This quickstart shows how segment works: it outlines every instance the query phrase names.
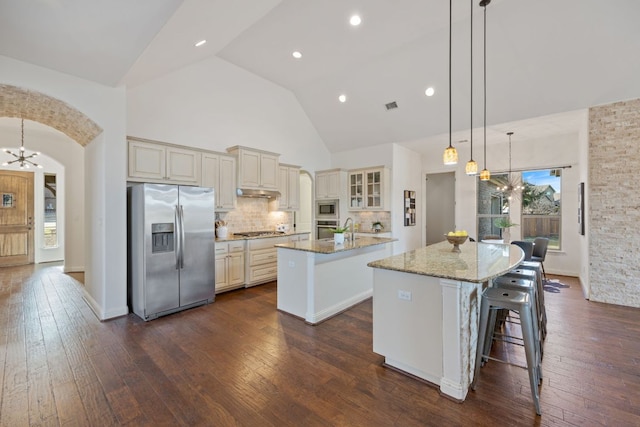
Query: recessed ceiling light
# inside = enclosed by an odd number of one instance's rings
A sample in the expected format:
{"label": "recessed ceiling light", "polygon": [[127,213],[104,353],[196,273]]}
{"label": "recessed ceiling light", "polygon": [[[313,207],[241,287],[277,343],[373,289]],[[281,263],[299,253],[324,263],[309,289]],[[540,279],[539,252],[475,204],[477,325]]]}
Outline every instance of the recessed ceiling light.
{"label": "recessed ceiling light", "polygon": [[346,102],[347,98],[346,95],[342,94],[338,96],[338,98],[341,103],[342,103]]}
{"label": "recessed ceiling light", "polygon": [[434,95],[435,91],[433,87],[430,87],[425,90],[425,95],[429,97]]}
{"label": "recessed ceiling light", "polygon": [[196,43],[195,44],[196,47],[199,47],[205,44],[207,41],[203,39],[203,40],[200,41]]}
{"label": "recessed ceiling light", "polygon": [[302,53],[298,51],[294,51],[292,54],[292,55],[295,59],[299,59],[302,58]]}
{"label": "recessed ceiling light", "polygon": [[352,26],[357,26],[361,24],[361,17],[358,15],[353,15],[352,17],[351,15],[350,21],[349,21]]}

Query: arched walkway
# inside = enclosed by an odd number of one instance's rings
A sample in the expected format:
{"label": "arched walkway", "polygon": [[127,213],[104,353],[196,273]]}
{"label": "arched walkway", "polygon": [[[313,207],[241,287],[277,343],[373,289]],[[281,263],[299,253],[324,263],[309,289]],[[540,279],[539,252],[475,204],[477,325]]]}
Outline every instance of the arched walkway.
{"label": "arched walkway", "polygon": [[104,130],[83,113],[66,103],[62,101],[39,92],[33,91],[10,85],[0,84],[0,117],[16,117],[35,121],[45,124],[62,132],[84,147]]}

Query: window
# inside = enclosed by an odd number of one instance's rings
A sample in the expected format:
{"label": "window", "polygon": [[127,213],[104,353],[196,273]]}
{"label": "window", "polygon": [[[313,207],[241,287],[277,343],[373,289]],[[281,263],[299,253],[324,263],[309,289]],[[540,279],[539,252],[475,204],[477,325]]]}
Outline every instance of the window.
{"label": "window", "polygon": [[478,240],[489,239],[493,238],[498,239],[502,239],[501,229],[494,224],[497,218],[507,218],[509,213],[509,200],[504,194],[496,190],[497,186],[507,182],[507,174],[501,174],[499,175],[492,175],[491,180],[487,181],[482,181],[478,179],[478,209],[477,220]]}
{"label": "window", "polygon": [[44,177],[44,247],[47,248],[57,247],[58,243],[57,234],[57,205],[56,174],[45,174]]}
{"label": "window", "polygon": [[545,237],[549,239],[549,249],[561,249],[561,243],[560,239],[561,221],[561,169],[546,169],[544,170],[535,170],[522,172],[522,179],[525,187],[522,193],[522,210],[521,231],[523,240],[532,241],[537,237]]}

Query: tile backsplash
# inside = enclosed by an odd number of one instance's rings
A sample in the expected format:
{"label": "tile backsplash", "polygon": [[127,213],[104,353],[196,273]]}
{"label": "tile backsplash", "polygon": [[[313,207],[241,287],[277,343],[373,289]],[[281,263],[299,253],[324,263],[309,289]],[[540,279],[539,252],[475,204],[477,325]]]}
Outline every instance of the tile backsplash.
{"label": "tile backsplash", "polygon": [[217,213],[218,218],[227,222],[227,226],[230,233],[250,231],[275,230],[276,226],[281,223],[289,224],[292,229],[293,216],[287,212],[277,211],[269,212],[269,199],[263,198],[251,198],[241,197],[237,199],[237,208],[230,212],[223,212]]}
{"label": "tile backsplash", "polygon": [[[366,212],[351,212],[348,214],[352,217],[355,224],[359,224],[359,230],[364,231],[370,231],[374,222],[378,221],[382,223],[383,227],[382,232],[391,232],[391,213],[387,211],[368,211]],[[347,219],[344,217],[343,222]]]}

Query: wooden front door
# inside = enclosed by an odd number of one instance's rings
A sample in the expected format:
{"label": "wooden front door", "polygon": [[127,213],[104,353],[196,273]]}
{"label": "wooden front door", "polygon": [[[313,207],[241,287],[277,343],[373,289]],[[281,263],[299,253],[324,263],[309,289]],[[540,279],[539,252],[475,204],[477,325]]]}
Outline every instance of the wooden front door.
{"label": "wooden front door", "polygon": [[34,217],[34,208],[33,204],[34,192],[34,174],[29,172],[7,171],[0,171],[0,267],[18,265],[30,264],[34,262],[34,235],[33,231]]}

